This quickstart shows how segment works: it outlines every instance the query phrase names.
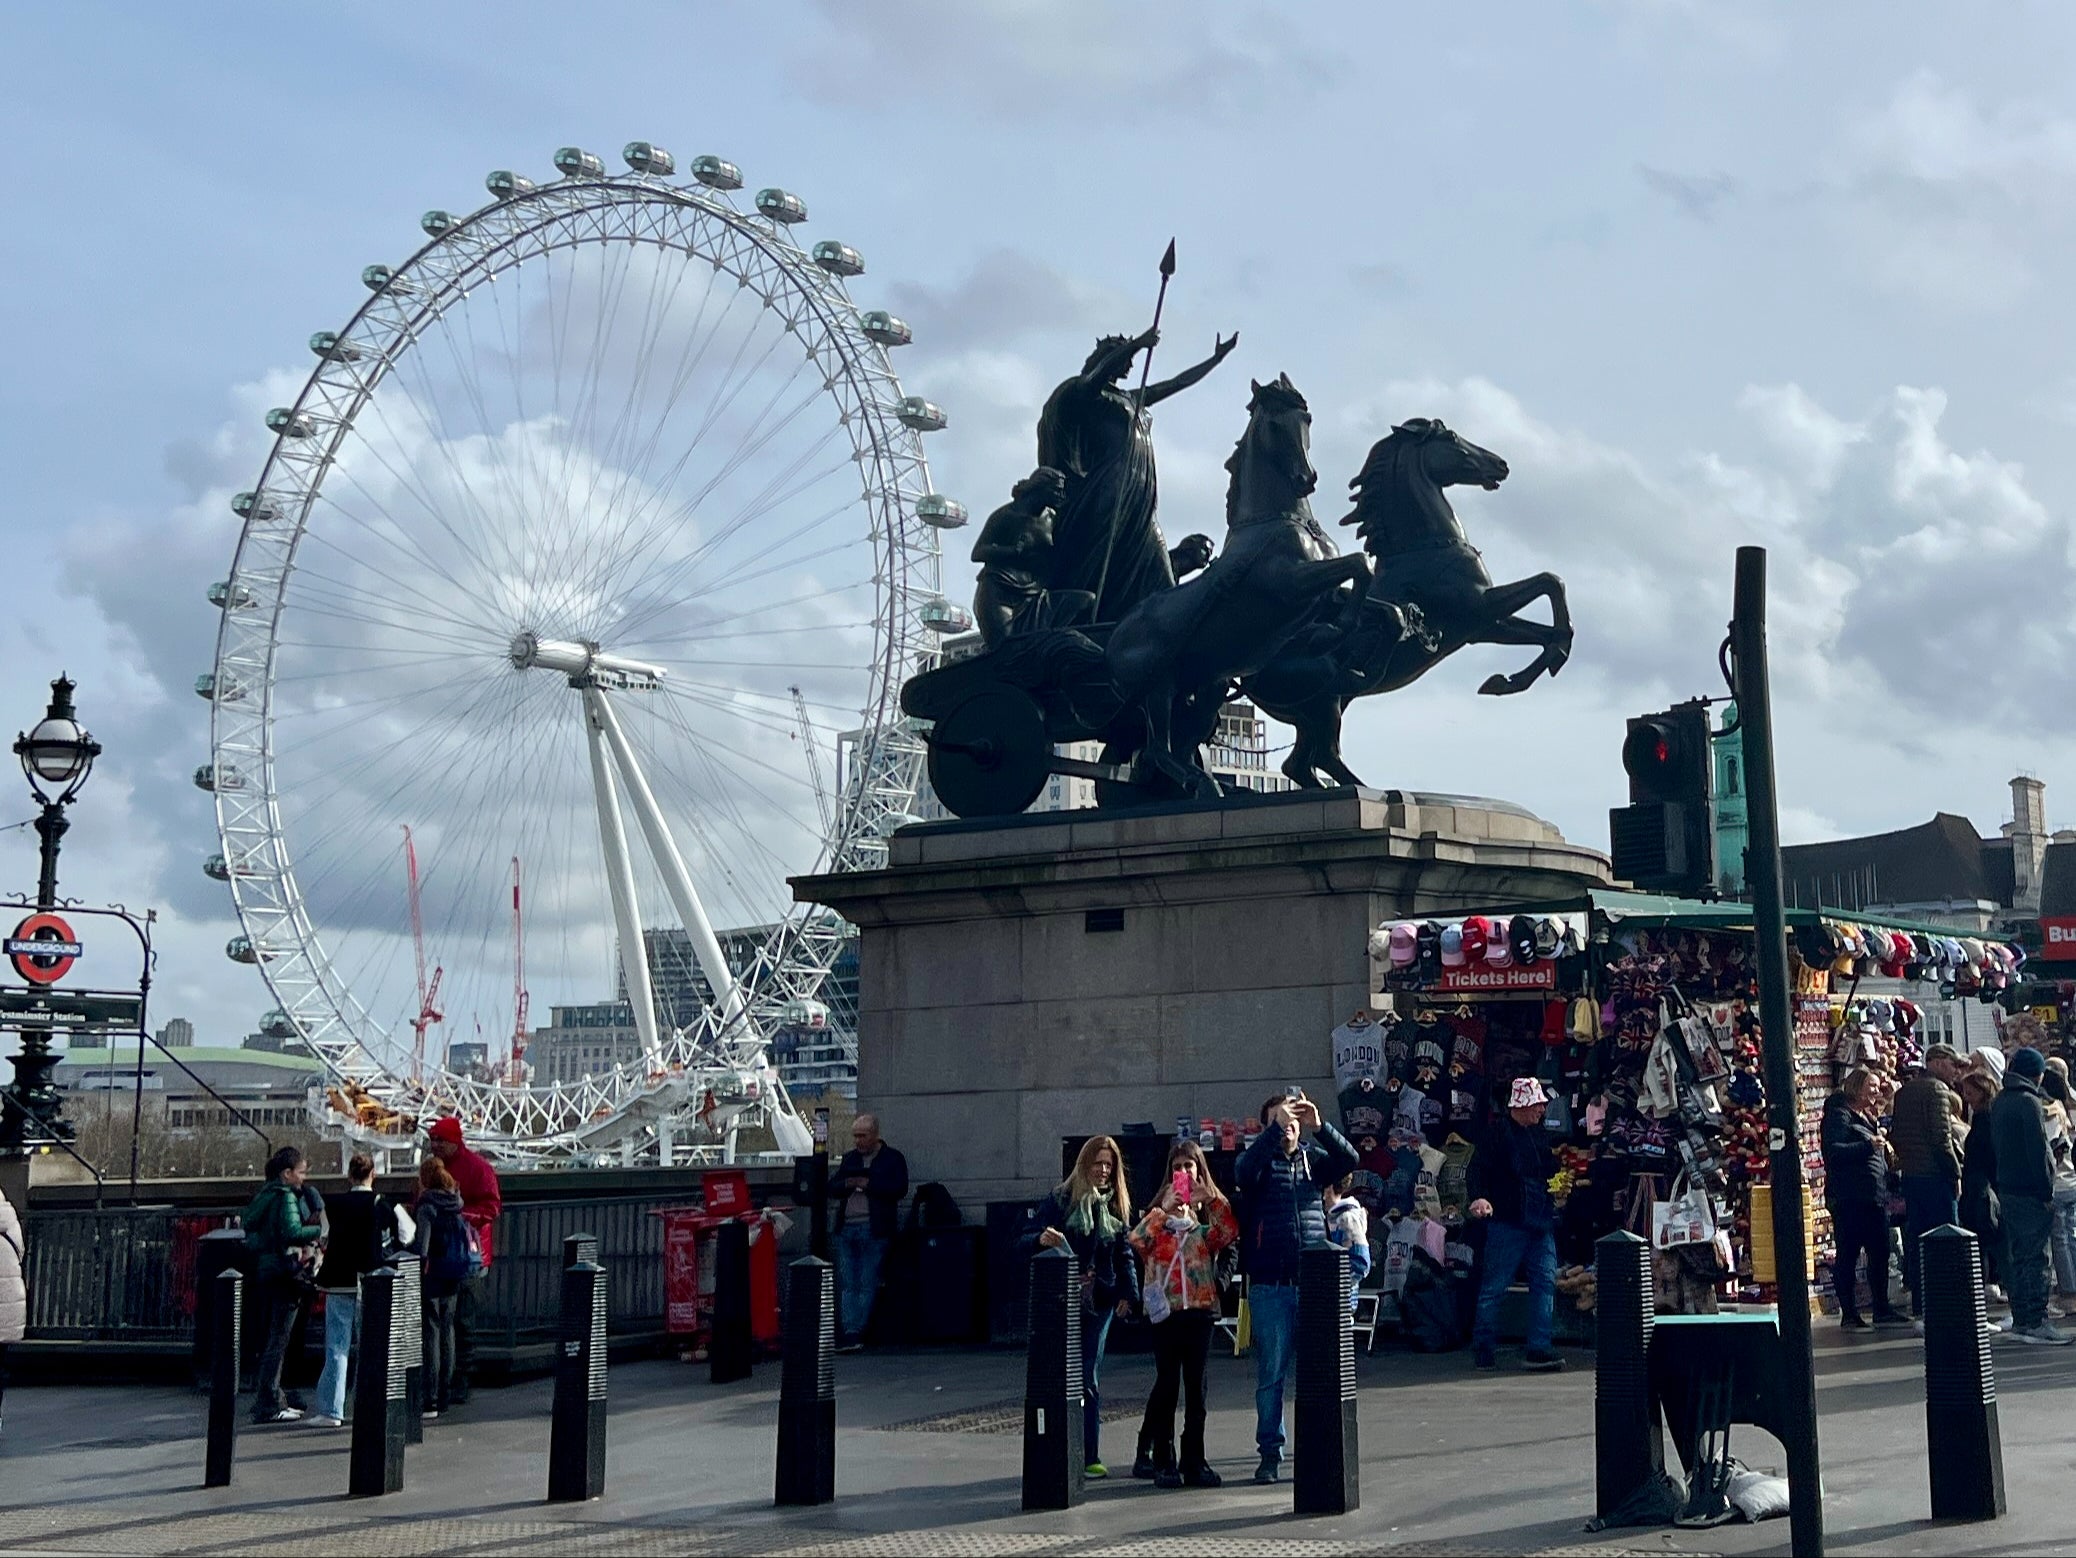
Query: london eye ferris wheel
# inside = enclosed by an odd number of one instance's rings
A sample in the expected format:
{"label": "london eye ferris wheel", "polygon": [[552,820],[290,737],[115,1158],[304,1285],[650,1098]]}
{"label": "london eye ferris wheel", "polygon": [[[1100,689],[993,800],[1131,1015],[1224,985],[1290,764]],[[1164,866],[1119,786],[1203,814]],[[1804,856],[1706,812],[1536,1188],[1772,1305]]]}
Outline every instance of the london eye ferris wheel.
{"label": "london eye ferris wheel", "polygon": [[[311,337],[316,366],[292,402],[267,413],[275,441],[255,484],[232,503],[243,525],[227,577],[209,592],[222,614],[213,669],[196,686],[211,704],[211,760],[195,777],[213,795],[221,849],[207,869],[228,884],[242,928],[227,953],[257,967],[276,1000],[269,1024],[306,1042],[346,1092],[394,1121],[452,1112],[504,1156],[550,1160],[595,1148],[668,1157],[729,1146],[742,1124],[766,1123],[784,1151],[806,1151],[806,1135],[769,1059],[774,1032],[819,1021],[846,929],[831,914],[791,904],[788,874],[873,866],[914,808],[924,752],[896,708],[899,685],[963,619],[939,597],[939,532],[965,522],[962,507],[934,492],[921,441],[945,415],[901,386],[890,358],[909,328],[848,296],[864,262],[846,243],[799,241],[806,205],[782,188],[745,197],[736,167],[633,142],[620,175],[579,147],[556,152],[554,180],[492,172],[481,210],[424,214],[425,243],[400,264],[365,269],[366,298],[341,327]],[[638,1043],[580,1075],[529,1079],[521,1056],[532,1013],[621,1002]],[[494,1074],[445,1066],[446,1045],[480,1034],[503,1064]]]}

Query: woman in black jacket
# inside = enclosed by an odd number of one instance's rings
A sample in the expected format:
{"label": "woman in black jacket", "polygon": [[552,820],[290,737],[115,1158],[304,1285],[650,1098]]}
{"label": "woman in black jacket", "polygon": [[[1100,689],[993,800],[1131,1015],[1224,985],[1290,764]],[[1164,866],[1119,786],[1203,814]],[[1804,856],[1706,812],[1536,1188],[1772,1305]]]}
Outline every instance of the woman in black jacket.
{"label": "woman in black jacket", "polygon": [[1083,1306],[1082,1347],[1085,1476],[1099,1479],[1109,1475],[1099,1453],[1100,1411],[1098,1380],[1107,1334],[1113,1320],[1130,1314],[1138,1286],[1137,1265],[1126,1239],[1133,1220],[1118,1144],[1109,1136],[1096,1136],[1083,1143],[1068,1179],[1031,1209],[1018,1245],[1025,1254],[1066,1246],[1079,1262]]}
{"label": "woman in black jacket", "polygon": [[[1832,1279],[1843,1329],[1866,1329],[1872,1324],[1909,1325],[1908,1317],[1891,1307],[1889,1291],[1888,1148],[1878,1124],[1880,1078],[1869,1068],[1859,1067],[1850,1072],[1824,1106],[1821,1133],[1826,1202],[1832,1216],[1836,1245]],[[1860,1253],[1865,1252],[1873,1313],[1872,1322],[1857,1309],[1856,1274]]]}
{"label": "woman in black jacket", "polygon": [[1996,1188],[1997,1162],[1988,1116],[2001,1090],[1996,1079],[1983,1070],[1964,1073],[1957,1086],[1971,1123],[1963,1149],[1963,1169],[1959,1208],[1961,1225],[1976,1236],[1985,1286],[2001,1283],[2001,1210]]}

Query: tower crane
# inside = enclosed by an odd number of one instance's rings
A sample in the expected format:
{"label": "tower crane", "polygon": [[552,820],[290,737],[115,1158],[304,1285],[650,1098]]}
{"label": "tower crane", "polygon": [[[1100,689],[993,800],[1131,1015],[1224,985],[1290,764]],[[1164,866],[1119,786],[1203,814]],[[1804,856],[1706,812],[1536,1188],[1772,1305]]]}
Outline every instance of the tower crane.
{"label": "tower crane", "polygon": [[406,861],[409,915],[413,940],[418,996],[418,1013],[409,1021],[414,1033],[413,1052],[413,1080],[423,1082],[426,1054],[426,1034],[429,1027],[444,1020],[437,1004],[444,969],[436,964],[428,983],[422,918],[420,881],[415,846],[410,826],[406,823],[403,828]]}
{"label": "tower crane", "polygon": [[824,835],[828,834],[832,825],[834,799],[824,776],[819,746],[802,689],[793,685],[790,689],[800,739],[803,745],[812,786]]}

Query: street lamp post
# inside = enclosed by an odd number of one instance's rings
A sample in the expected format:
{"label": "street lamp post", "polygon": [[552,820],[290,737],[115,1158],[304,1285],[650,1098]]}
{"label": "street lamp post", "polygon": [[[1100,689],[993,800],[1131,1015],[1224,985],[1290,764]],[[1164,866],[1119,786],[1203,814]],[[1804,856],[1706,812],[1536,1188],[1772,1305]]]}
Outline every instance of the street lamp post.
{"label": "street lamp post", "polygon": [[[74,683],[63,674],[52,683],[52,695],[44,716],[29,732],[19,735],[13,746],[40,810],[34,824],[41,845],[37,905],[46,911],[56,907],[56,871],[60,842],[70,823],[66,810],[82,788],[102,748],[77,721],[73,703]],[[0,1159],[23,1159],[33,1135],[69,1139],[73,1131],[60,1115],[61,1097],[50,1076],[59,1058],[51,1052],[47,1032],[25,1028],[20,1052],[13,1057],[14,1076],[0,1111]]]}

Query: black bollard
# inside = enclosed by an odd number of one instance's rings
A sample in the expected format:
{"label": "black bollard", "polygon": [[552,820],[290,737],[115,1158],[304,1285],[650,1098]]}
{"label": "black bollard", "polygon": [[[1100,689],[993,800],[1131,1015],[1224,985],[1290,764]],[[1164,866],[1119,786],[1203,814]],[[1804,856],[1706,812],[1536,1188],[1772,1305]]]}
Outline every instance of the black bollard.
{"label": "black bollard", "polygon": [[1608,1525],[1669,1523],[1679,1503],[1679,1491],[1665,1475],[1662,1420],[1649,1395],[1648,1353],[1656,1316],[1651,1244],[1629,1232],[1616,1230],[1596,1243],[1596,1307],[1595,1418],[1596,1522]]}
{"label": "black bollard", "polygon": [[711,1383],[730,1383],[751,1377],[753,1356],[749,1261],[749,1227],[738,1220],[722,1224],[715,1232],[715,1275],[711,1329],[708,1342]]}
{"label": "black bollard", "polygon": [[599,1238],[595,1233],[579,1232],[568,1236],[563,1241],[563,1268],[567,1270],[581,1264],[599,1265]]}
{"label": "black bollard", "polygon": [[213,1279],[208,1341],[210,1372],[205,1478],[204,1487],[226,1487],[232,1483],[238,1420],[238,1402],[242,1333],[243,1277],[237,1270],[226,1268]]}
{"label": "black bollard", "polygon": [[1920,1285],[1925,1314],[1924,1357],[1931,1514],[1934,1519],[1993,1519],[2006,1513],[1999,1416],[1981,1278],[1980,1254],[1975,1234],[1949,1224],[1925,1233],[1920,1242]]}
{"label": "black bollard", "polygon": [[548,1501],[575,1502],[601,1497],[604,1492],[608,1364],[606,1272],[594,1262],[586,1261],[568,1267],[563,1274],[560,1346],[557,1357],[551,1423]]}
{"label": "black bollard", "polygon": [[1086,1463],[1083,1412],[1082,1317],[1078,1259],[1064,1246],[1041,1251],[1030,1263],[1029,1334],[1023,1427],[1022,1509],[1068,1509],[1083,1502]]}
{"label": "black bollard", "polygon": [[834,1499],[836,1406],[834,1392],[835,1302],[833,1266],[811,1255],[790,1265],[784,1330],[776,1458],[775,1505],[821,1505]]}
{"label": "black bollard", "polygon": [[398,1307],[397,1324],[402,1328],[405,1359],[404,1433],[406,1445],[422,1443],[424,1434],[423,1413],[424,1403],[423,1272],[420,1257],[407,1251],[396,1256],[394,1264],[399,1276],[396,1291]]}
{"label": "black bollard", "polygon": [[825,1148],[818,1144],[815,1153],[794,1158],[793,1195],[796,1203],[808,1212],[810,1235],[810,1253],[821,1259],[829,1259],[829,1202],[828,1189],[829,1162]]}
{"label": "black bollard", "polygon": [[1348,1252],[1337,1246],[1319,1243],[1302,1250],[1295,1344],[1295,1394],[1292,1448],[1293,1510],[1298,1515],[1343,1514],[1360,1506],[1359,1435]]}
{"label": "black bollard", "polygon": [[407,1354],[397,1274],[393,1268],[381,1268],[361,1279],[361,1344],[349,1457],[349,1494],[359,1496],[391,1493],[402,1490],[405,1446],[405,1379]]}

